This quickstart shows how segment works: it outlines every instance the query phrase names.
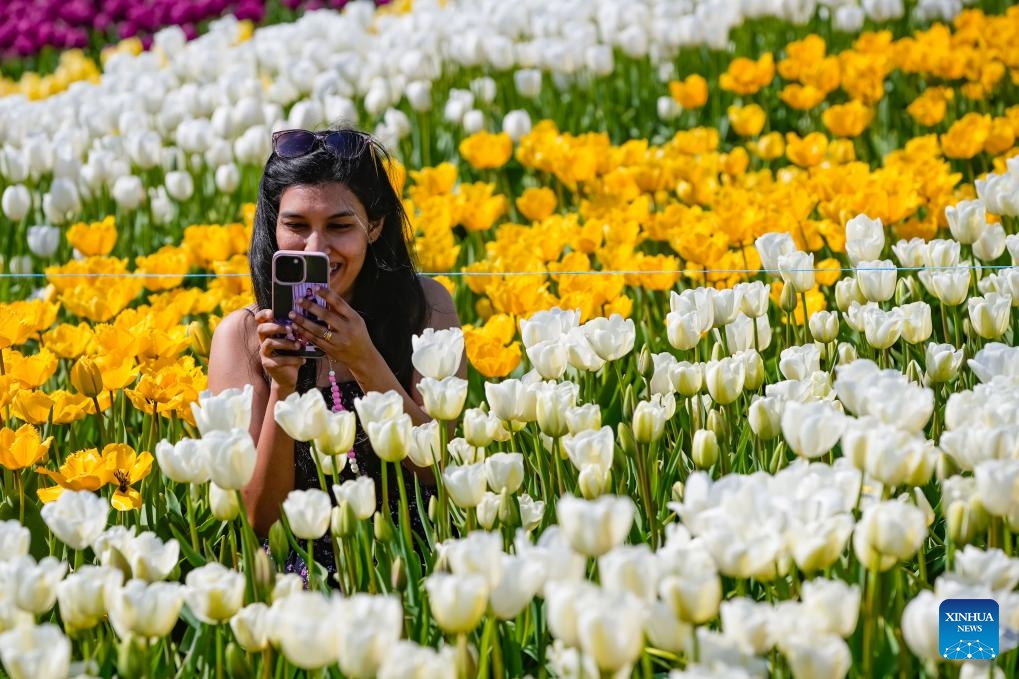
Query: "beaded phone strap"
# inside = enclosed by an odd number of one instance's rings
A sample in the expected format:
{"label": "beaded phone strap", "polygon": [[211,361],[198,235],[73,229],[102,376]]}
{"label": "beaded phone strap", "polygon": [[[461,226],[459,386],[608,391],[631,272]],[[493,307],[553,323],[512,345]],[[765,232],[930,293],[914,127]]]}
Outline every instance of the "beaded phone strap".
{"label": "beaded phone strap", "polygon": [[[333,412],[342,412],[346,410],[342,402],[340,392],[335,373],[333,360],[330,357],[328,376],[330,386]],[[355,475],[359,475],[360,473],[354,448],[353,447],[347,452],[348,464]]]}

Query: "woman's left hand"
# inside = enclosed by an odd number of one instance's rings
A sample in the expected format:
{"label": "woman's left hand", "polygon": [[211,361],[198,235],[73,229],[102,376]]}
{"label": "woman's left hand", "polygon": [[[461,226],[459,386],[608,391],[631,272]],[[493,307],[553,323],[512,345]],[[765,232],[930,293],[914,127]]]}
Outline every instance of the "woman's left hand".
{"label": "woman's left hand", "polygon": [[352,369],[366,360],[375,349],[367,330],[364,320],[358,312],[352,308],[342,296],[327,288],[320,288],[315,292],[328,303],[328,309],[312,301],[302,299],[299,304],[306,311],[311,313],[324,322],[325,326],[316,323],[298,314],[292,313],[291,319],[304,337],[325,352],[327,357]]}

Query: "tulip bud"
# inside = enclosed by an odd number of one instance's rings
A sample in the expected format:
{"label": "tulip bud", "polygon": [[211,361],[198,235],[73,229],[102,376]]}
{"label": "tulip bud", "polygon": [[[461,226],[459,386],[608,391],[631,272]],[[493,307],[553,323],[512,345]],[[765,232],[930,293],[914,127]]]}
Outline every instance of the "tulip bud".
{"label": "tulip bud", "polygon": [[941,453],[938,458],[935,464],[935,473],[937,478],[941,482],[959,473],[959,469],[953,458],[949,454]]}
{"label": "tulip bud", "polygon": [[646,381],[650,381],[654,374],[654,364],[649,347],[645,344],[642,348],[638,356],[637,366],[638,371],[645,380]]}
{"label": "tulip bud", "polygon": [[701,429],[696,431],[693,437],[692,448],[692,458],[697,468],[702,469],[707,469],[714,465],[718,458],[719,450],[715,432],[709,429]]}
{"label": "tulip bud", "polygon": [[840,365],[844,365],[857,360],[858,356],[856,349],[853,345],[842,341],[837,347],[838,363]]}
{"label": "tulip bud", "polygon": [[833,341],[837,338],[839,330],[839,321],[837,313],[829,311],[819,311],[811,315],[808,323],[811,335],[815,341],[823,343],[828,343]]}
{"label": "tulip bud", "polygon": [[749,350],[749,354],[744,357],[745,375],[744,390],[751,392],[756,392],[764,382],[766,378],[765,365],[762,357],[757,351]]}
{"label": "tulip bud", "polygon": [[751,429],[762,441],[771,440],[781,432],[781,421],[782,409],[781,402],[778,397],[767,397],[763,398],[756,398],[749,407],[748,418]]}
{"label": "tulip bud", "polygon": [[673,502],[682,503],[683,501],[685,487],[682,481],[675,481],[671,489],[671,498]]}
{"label": "tulip bud", "polygon": [[387,543],[392,541],[394,537],[394,527],[391,519],[386,512],[375,512],[373,519],[374,535],[376,540],[380,542]]}
{"label": "tulip bud", "polygon": [[270,592],[274,586],[275,580],[275,569],[270,561],[269,556],[264,549],[259,549],[254,552],[253,577],[256,589],[265,592]]}
{"label": "tulip bud", "polygon": [[331,532],[335,537],[344,538],[348,537],[353,534],[357,524],[357,518],[349,501],[343,500],[340,504],[332,509],[330,528]]}
{"label": "tulip bud", "polygon": [[724,352],[721,343],[717,343],[712,346],[711,357],[711,361],[720,361],[724,356]]}
{"label": "tulip bud", "polygon": [[103,390],[102,374],[98,365],[90,358],[82,356],[73,365],[70,372],[70,380],[75,389],[83,395],[89,398],[96,398]]}
{"label": "tulip bud", "polygon": [[976,527],[973,518],[973,512],[968,503],[958,500],[950,505],[948,510],[945,514],[945,522],[948,527],[949,536],[957,546],[968,544],[976,535]]}
{"label": "tulip bud", "polygon": [[286,530],[281,521],[277,520],[270,528],[268,537],[270,552],[276,564],[279,571],[283,571],[290,551]]}
{"label": "tulip bud", "polygon": [[506,488],[499,495],[498,517],[501,525],[514,529],[522,525],[519,503],[516,499],[515,495],[511,494]]}
{"label": "tulip bud", "polygon": [[628,457],[633,457],[637,452],[636,441],[634,437],[631,425],[627,422],[620,422],[617,426],[617,441],[623,453]]}
{"label": "tulip bud", "polygon": [[211,339],[207,326],[203,323],[199,321],[193,321],[187,327],[187,333],[192,351],[199,356],[207,359],[210,353]]}
{"label": "tulip bud", "polygon": [[706,424],[707,428],[714,432],[717,438],[724,439],[728,437],[729,433],[729,428],[727,420],[724,413],[717,409],[711,409],[708,414]]}
{"label": "tulip bud", "polygon": [[912,290],[908,283],[906,278],[900,278],[896,284],[894,297],[896,305],[900,306],[908,302],[912,296]]}
{"label": "tulip bud", "polygon": [[238,679],[247,679],[253,676],[253,672],[248,660],[248,656],[240,647],[237,643],[231,641],[226,648],[226,657],[229,676]]}
{"label": "tulip bud", "polygon": [[604,473],[601,468],[595,465],[587,465],[580,473],[578,477],[578,483],[582,496],[588,500],[593,500],[601,496],[609,486],[609,475]]}
{"label": "tulip bud", "polygon": [[905,372],[906,378],[917,384],[923,385],[923,371],[921,367],[915,359],[912,359],[908,364]]}
{"label": "tulip bud", "polygon": [[438,503],[437,503],[436,496],[432,495],[429,499],[427,510],[427,513],[430,521],[434,523],[437,512]]}
{"label": "tulip bud", "polygon": [[779,307],[785,312],[790,313],[794,311],[797,305],[796,290],[790,285],[784,285],[781,292]]}
{"label": "tulip bud", "polygon": [[392,564],[390,579],[391,590],[401,592],[406,588],[407,582],[407,570],[402,557],[397,556]]}
{"label": "tulip bud", "polygon": [[118,675],[127,679],[133,679],[140,677],[147,676],[147,642],[133,635],[126,635],[118,645],[116,664]]}
{"label": "tulip bud", "polygon": [[626,386],[622,402],[622,417],[627,420],[631,420],[632,419],[636,401],[632,384]]}

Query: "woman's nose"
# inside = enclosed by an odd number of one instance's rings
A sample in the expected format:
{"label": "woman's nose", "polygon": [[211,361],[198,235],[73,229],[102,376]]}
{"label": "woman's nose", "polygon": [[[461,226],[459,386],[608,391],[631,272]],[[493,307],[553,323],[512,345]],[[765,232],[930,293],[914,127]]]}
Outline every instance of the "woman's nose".
{"label": "woman's nose", "polygon": [[328,241],[323,231],[313,228],[306,241],[305,250],[308,251],[327,253],[329,248]]}

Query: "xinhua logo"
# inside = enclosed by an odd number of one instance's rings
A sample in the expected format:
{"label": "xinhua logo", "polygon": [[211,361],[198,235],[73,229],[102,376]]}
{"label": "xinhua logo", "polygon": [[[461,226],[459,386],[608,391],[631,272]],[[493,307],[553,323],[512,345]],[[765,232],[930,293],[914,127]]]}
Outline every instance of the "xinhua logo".
{"label": "xinhua logo", "polygon": [[973,659],[992,660],[997,657],[999,644],[999,605],[994,599],[946,599],[941,603],[939,611],[939,644],[942,657],[946,659],[961,660]]}

